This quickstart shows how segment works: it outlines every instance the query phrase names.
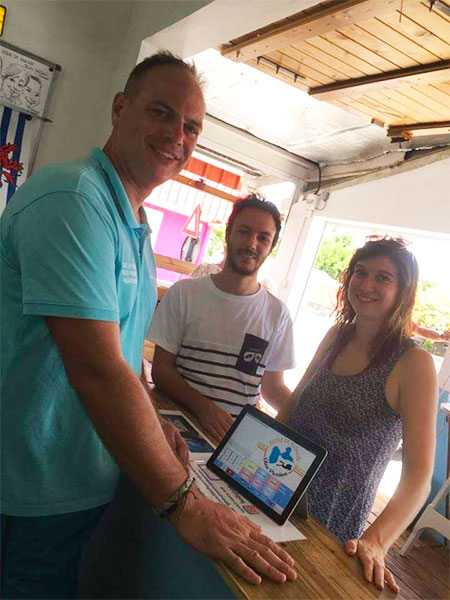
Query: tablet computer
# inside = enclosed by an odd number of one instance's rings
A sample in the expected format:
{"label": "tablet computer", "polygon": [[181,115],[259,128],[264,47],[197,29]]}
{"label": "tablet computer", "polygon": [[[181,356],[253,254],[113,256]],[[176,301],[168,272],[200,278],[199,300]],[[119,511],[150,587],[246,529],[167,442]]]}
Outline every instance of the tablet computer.
{"label": "tablet computer", "polygon": [[252,406],[246,405],[228,432],[209,459],[207,463],[208,468],[256,506],[269,517],[280,525],[284,524],[293,511],[326,457],[327,451],[307,438]]}

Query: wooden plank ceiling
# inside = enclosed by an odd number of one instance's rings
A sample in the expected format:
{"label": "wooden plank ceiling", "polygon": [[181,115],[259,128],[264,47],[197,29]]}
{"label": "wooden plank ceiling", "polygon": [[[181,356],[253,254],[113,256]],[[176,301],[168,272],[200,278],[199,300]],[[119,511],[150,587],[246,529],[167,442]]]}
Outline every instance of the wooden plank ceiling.
{"label": "wooden plank ceiling", "polygon": [[315,97],[357,114],[365,120],[372,119],[386,126],[391,137],[409,138],[415,135],[450,133],[450,17],[447,10],[449,4],[438,0],[331,0],[236,39],[221,48],[222,55],[238,62],[244,62],[300,89]]}

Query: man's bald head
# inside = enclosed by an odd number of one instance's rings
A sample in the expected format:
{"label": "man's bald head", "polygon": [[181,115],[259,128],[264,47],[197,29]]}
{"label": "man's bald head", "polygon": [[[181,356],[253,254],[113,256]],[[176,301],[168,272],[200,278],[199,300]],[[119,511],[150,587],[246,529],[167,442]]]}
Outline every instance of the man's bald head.
{"label": "man's bald head", "polygon": [[141,62],[135,66],[129,76],[124,89],[124,94],[129,100],[133,100],[139,92],[142,83],[146,78],[147,73],[154,68],[164,66],[173,66],[184,70],[191,73],[199,87],[202,88],[202,83],[201,78],[197,72],[195,65],[184,60],[168,51],[161,51],[151,56],[146,58]]}

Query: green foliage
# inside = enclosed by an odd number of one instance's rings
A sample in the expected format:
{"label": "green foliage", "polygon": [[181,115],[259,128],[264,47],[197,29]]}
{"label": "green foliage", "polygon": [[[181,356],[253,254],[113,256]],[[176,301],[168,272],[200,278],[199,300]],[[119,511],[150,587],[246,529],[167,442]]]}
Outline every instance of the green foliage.
{"label": "green foliage", "polygon": [[350,260],[356,249],[356,246],[352,236],[346,233],[342,234],[338,233],[334,228],[329,235],[323,240],[315,259],[314,268],[324,271],[334,279],[339,280],[340,273],[347,267]]}
{"label": "green foliage", "polygon": [[226,224],[217,224],[212,227],[205,254],[208,258],[207,262],[212,263],[219,263],[223,259],[225,248],[225,236]]}
{"label": "green foliage", "polygon": [[424,349],[431,353],[433,348],[433,343],[431,340],[427,340],[425,339],[420,341],[422,342],[421,344]]}
{"label": "green foliage", "polygon": [[419,281],[413,315],[413,320],[425,327],[434,329],[440,332],[450,328],[450,286],[432,281],[424,280]]}

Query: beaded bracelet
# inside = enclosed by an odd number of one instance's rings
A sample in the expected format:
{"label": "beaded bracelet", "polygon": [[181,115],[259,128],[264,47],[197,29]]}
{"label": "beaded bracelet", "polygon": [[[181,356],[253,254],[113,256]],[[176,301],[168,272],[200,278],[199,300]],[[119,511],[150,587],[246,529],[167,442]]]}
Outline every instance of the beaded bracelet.
{"label": "beaded bracelet", "polygon": [[166,518],[170,516],[179,506],[181,501],[184,500],[183,509],[187,498],[187,494],[190,492],[191,488],[195,481],[195,479],[190,473],[185,482],[172,494],[168,500],[161,505],[156,507],[153,507],[153,511],[157,514],[162,518]]}

